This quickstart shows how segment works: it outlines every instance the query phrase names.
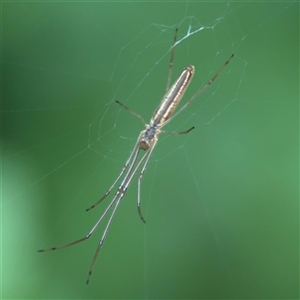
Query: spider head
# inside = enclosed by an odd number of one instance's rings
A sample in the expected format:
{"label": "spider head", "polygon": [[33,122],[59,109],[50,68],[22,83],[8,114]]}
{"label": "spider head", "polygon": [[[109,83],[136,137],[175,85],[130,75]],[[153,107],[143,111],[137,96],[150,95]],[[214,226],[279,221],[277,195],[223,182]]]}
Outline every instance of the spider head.
{"label": "spider head", "polygon": [[142,136],[140,140],[140,147],[141,149],[146,150],[151,147],[157,138],[158,132],[159,134],[157,127],[152,125],[153,126],[147,125]]}

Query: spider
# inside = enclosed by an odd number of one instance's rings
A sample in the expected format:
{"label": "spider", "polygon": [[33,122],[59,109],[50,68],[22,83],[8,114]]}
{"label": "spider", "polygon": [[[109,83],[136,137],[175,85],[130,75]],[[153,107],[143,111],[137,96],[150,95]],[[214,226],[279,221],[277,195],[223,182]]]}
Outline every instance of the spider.
{"label": "spider", "polygon": [[[179,132],[173,132],[163,131],[162,128],[172,120],[190,104],[198,96],[212,84],[230,61],[234,55],[232,54],[226,62],[212,78],[200,89],[174,114],[175,110],[182,98],[188,86],[191,81],[195,71],[195,67],[191,65],[185,67],[173,85],[169,88],[172,73],[178,28],[175,31],[171,54],[167,81],[166,92],[157,108],[154,112],[148,125],[142,117],[131,110],[127,106],[116,100],[118,104],[140,120],[145,125],[145,129],[140,132],[134,147],[130,155],[120,173],[111,186],[107,191],[96,203],[89,207],[86,211],[91,210],[107,197],[125,172],[127,170],[121,183],[113,198],[99,219],[86,236],[67,244],[60,246],[46,249],[38,250],[38,252],[45,252],[65,248],[84,241],[90,238],[109,211],[113,208],[94,255],[89,271],[86,283],[88,284],[97,258],[117,209],[121,201],[137,173],[141,169],[138,181],[138,187],[137,208],[140,219],[145,223],[141,210],[140,192],[141,186],[141,181],[146,170],[149,160],[158,141],[158,137],[160,133],[176,135],[186,134],[195,128],[192,127],[185,131]],[[139,153],[143,151],[145,152],[138,161]]]}

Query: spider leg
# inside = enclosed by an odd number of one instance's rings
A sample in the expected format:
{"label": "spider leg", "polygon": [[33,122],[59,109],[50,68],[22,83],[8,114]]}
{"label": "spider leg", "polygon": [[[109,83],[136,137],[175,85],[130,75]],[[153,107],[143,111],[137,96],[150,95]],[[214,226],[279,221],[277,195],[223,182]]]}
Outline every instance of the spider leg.
{"label": "spider leg", "polygon": [[77,244],[86,240],[90,238],[97,228],[107,214],[110,209],[117,198],[118,194],[118,191],[115,196],[110,203],[104,212],[96,223],[86,236],[83,237],[67,244],[60,246],[44,249],[38,250],[38,252],[46,252],[60,249],[64,248]]}
{"label": "spider leg", "polygon": [[208,82],[191,97],[177,112],[166,121],[164,122],[163,126],[164,126],[172,120],[180,113],[185,109],[186,109],[188,105],[190,105],[193,100],[194,100],[208,88],[217,78],[222,72],[223,70],[229,63],[234,56],[234,54],[232,54],[229,58],[218,71]]}
{"label": "spider leg", "polygon": [[179,132],[162,131],[164,130],[160,131],[165,134],[178,135],[186,134],[188,133],[195,128],[194,126],[185,131]]}
{"label": "spider leg", "polygon": [[114,200],[118,199],[117,200],[117,201],[110,217],[108,221],[97,248],[95,253],[91,264],[86,282],[86,284],[88,284],[90,280],[91,275],[100,250],[103,244],[109,228],[111,224],[116,211],[119,205],[122,198],[124,197],[125,193],[123,193],[118,190],[117,194],[115,195]]}
{"label": "spider leg", "polygon": [[[135,165],[138,155],[140,151],[139,147],[138,150],[136,154],[133,159],[132,163],[127,173],[119,187],[114,199],[115,201],[117,198],[117,201],[110,217],[100,240],[90,267],[86,284],[88,284],[96,261],[100,250],[103,244],[110,226],[114,217],[116,211],[121,201],[133,180],[135,175],[142,164],[144,163],[144,166],[142,172],[146,169],[145,168],[156,143],[156,140],[150,149],[150,150],[146,152],[137,164]],[[140,213],[140,215],[143,221],[143,219],[141,215]]]}
{"label": "spider leg", "polygon": [[169,67],[167,81],[166,90],[165,92],[166,94],[170,87],[171,76],[172,78],[173,65],[175,52],[176,44],[178,29],[177,27],[175,30],[175,32],[173,42],[172,48],[171,46],[172,51],[169,64]]}
{"label": "spider leg", "polygon": [[133,150],[124,166],[121,171],[121,172],[111,186],[103,196],[95,203],[93,205],[86,209],[86,211],[88,211],[92,209],[96,206],[109,195],[111,191],[119,180],[128,166],[132,164],[133,161],[135,161],[139,151],[139,145],[140,137],[142,136],[143,132],[144,131],[142,131],[139,136]]}
{"label": "spider leg", "polygon": [[146,124],[146,123],[144,119],[138,114],[133,111],[129,108],[117,100],[116,101],[117,105],[118,104],[125,109],[134,116],[138,118],[145,126]]}
{"label": "spider leg", "polygon": [[140,173],[140,175],[138,179],[138,196],[137,207],[139,216],[143,223],[147,223],[146,222],[142,214],[141,209],[140,193],[141,187],[141,181],[143,177],[145,172],[151,155],[157,142],[157,139],[155,139],[155,140],[151,147],[148,151],[146,159],[143,167]]}

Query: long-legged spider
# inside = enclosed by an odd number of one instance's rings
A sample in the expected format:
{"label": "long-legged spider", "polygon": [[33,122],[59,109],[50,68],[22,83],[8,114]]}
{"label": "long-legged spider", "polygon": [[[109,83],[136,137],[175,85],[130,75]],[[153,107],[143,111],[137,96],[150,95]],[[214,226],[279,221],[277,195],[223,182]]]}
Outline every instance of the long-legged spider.
{"label": "long-legged spider", "polygon": [[[118,176],[106,193],[94,204],[85,211],[89,211],[96,206],[109,195],[111,191],[122,176],[127,169],[127,171],[120,185],[113,198],[104,212],[96,223],[86,236],[67,244],[61,246],[40,250],[38,252],[43,252],[60,249],[77,244],[90,238],[109,211],[113,206],[113,209],[100,240],[90,267],[86,283],[89,283],[90,277],[99,252],[103,244],[109,228],[111,224],[116,211],[120,203],[126,192],[140,168],[141,168],[140,174],[138,180],[138,192],[137,207],[139,216],[145,224],[145,220],[142,215],[141,210],[140,191],[142,179],[152,153],[157,143],[159,134],[164,133],[176,135],[185,134],[189,133],[194,127],[182,132],[166,132],[161,129],[181,112],[198,96],[212,84],[232,58],[233,53],[216,74],[200,89],[174,114],[175,110],[183,96],[194,74],[195,70],[194,66],[190,65],[183,69],[175,83],[170,87],[170,82],[172,73],[177,34],[178,29],[176,29],[173,42],[169,67],[166,90],[165,94],[157,108],[153,114],[149,124],[146,123],[143,118],[118,101],[116,102],[141,121],[145,125],[145,129],[140,132],[132,152]],[[138,161],[141,150],[146,151]]]}

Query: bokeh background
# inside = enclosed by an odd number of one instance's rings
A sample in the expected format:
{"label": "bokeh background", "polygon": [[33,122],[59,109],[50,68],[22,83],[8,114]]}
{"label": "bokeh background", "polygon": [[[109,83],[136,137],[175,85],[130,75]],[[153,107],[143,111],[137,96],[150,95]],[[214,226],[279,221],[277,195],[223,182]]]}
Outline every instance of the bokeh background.
{"label": "bokeh background", "polygon": [[[205,299],[293,299],[299,298],[299,176],[299,5],[298,1],[270,2],[248,2],[236,1],[210,2],[61,2],[2,2],[2,230],[1,295],[3,299]],[[98,200],[115,179],[133,148],[137,135],[144,127],[138,120],[114,103],[115,98],[124,103],[148,121],[165,91],[171,46],[176,26],[179,30],[172,81],[188,63],[196,66],[196,74],[183,102],[206,83],[233,52],[235,57],[214,84],[165,128],[171,131],[180,131],[195,125],[195,130],[184,136],[161,136],[142,183],[142,207],[147,224],[141,222],[136,211],[137,185],[135,180],[119,208],[97,262],[89,285],[85,285],[88,269],[105,224],[101,225],[91,239],[73,247],[50,253],[37,253],[38,249],[60,245],[84,236],[94,224],[111,198],[87,214],[84,210]]]}

